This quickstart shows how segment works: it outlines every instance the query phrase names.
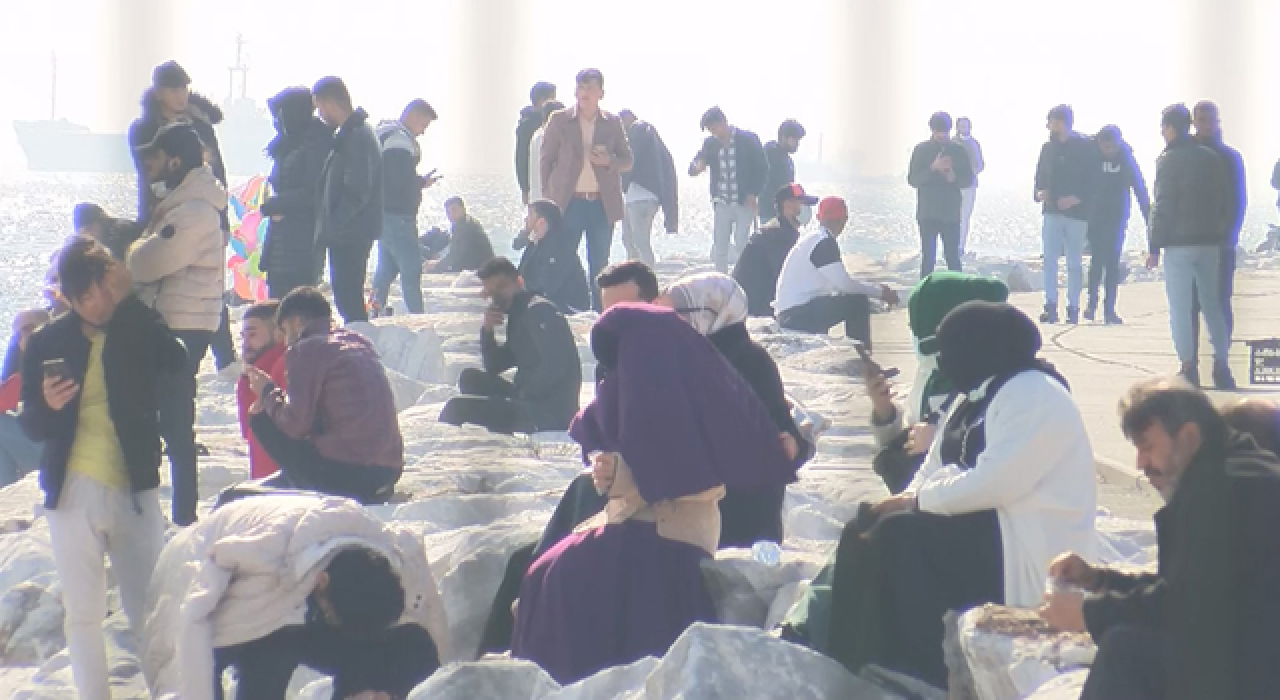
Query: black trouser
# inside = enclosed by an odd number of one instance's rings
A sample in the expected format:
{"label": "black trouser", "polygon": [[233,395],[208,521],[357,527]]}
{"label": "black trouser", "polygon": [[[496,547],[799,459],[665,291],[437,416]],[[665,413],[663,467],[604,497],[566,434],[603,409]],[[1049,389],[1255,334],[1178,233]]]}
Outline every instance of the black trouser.
{"label": "black trouser", "polygon": [[1149,628],[1135,625],[1119,625],[1108,630],[1098,642],[1098,650],[1079,700],[1163,700],[1167,697],[1168,677],[1167,657],[1162,640],[1157,632]]}
{"label": "black trouser", "polygon": [[171,466],[172,498],[172,517],[175,524],[185,526],[195,522],[198,493],[198,461],[195,440],[197,374],[208,349],[213,333],[209,331],[176,330],[175,334],[187,348],[187,362],[183,369],[174,373],[162,373],[157,380],[157,401],[161,434],[164,440]]}
{"label": "black trouser", "polygon": [[318,278],[318,274],[298,273],[299,272],[284,273],[271,271],[267,275],[267,283],[269,298],[279,300],[298,287],[315,286]]}
{"label": "black trouser", "polygon": [[224,303],[222,310],[219,328],[214,333],[210,342],[210,348],[214,357],[216,369],[220,371],[235,362],[237,358],[235,347],[230,328],[229,310]]}
{"label": "black trouser", "polygon": [[368,320],[364,296],[364,286],[367,275],[367,263],[373,242],[357,242],[328,248],[330,279],[335,305],[345,323]]}
{"label": "black trouser", "polygon": [[1111,313],[1115,311],[1119,283],[1119,266],[1121,250],[1123,246],[1127,221],[1114,222],[1090,222],[1087,235],[1091,251],[1091,256],[1088,274],[1088,307],[1096,309],[1098,301],[1098,287],[1103,284],[1105,294],[1105,309]]}
{"label": "black trouser", "polygon": [[283,433],[265,412],[252,415],[250,426],[258,442],[280,469],[279,473],[263,481],[264,485],[281,488],[292,488],[351,498],[366,505],[386,503],[393,493],[395,485],[402,473],[401,469],[386,466],[358,465],[326,458],[320,454],[312,443],[304,439],[295,439]]}
{"label": "black trouser", "polygon": [[534,553],[538,543],[532,542],[517,548],[510,557],[503,577],[494,598],[483,632],[478,652],[478,657],[489,653],[500,654],[510,651],[514,624],[513,604],[518,598],[523,579],[528,569],[535,560]]}
{"label": "black trouser", "polygon": [[365,692],[385,692],[395,699],[401,700],[439,668],[438,651],[428,632],[418,625],[408,624],[392,628],[372,639],[352,639],[331,628],[319,625],[285,627],[263,638],[242,644],[214,649],[214,698],[223,699],[221,675],[228,668],[235,668],[238,675],[236,700],[283,700],[294,672],[301,664],[333,679],[333,698],[344,699]]}
{"label": "black trouser", "polygon": [[961,225],[960,221],[950,222],[928,219],[918,220],[921,242],[921,278],[928,276],[935,268],[937,252],[937,239],[942,238],[944,256],[949,270],[961,272],[962,266],[959,248],[959,241],[961,233]]}
{"label": "black trouser", "polygon": [[[1237,262],[1236,258],[1237,252],[1235,246],[1224,246],[1222,250],[1220,274],[1221,282],[1221,299],[1225,309],[1225,316],[1229,339],[1234,335],[1234,315],[1232,307],[1232,299],[1234,292],[1234,279]],[[1192,301],[1193,357],[1198,357],[1198,349],[1200,337],[1200,322],[1201,310],[1198,294],[1193,294]]]}
{"label": "black trouser", "polygon": [[459,390],[462,395],[449,400],[440,412],[439,422],[459,426],[470,424],[482,426],[496,433],[507,434],[535,432],[532,407],[526,402],[517,399],[514,385],[500,376],[491,374],[475,368],[466,368],[459,375]]}
{"label": "black trouser", "polygon": [[870,349],[871,343],[870,306],[868,298],[863,295],[837,295],[819,297],[799,306],[780,312],[778,321],[781,328],[808,333],[827,334],[831,328],[840,323],[844,323],[847,338],[860,340]]}

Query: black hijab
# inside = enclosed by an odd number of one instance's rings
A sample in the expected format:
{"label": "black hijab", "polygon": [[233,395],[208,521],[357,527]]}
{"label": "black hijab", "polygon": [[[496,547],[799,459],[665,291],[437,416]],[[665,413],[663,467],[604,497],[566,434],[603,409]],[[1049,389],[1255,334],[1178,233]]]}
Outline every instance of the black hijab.
{"label": "black hijab", "polygon": [[959,391],[968,393],[977,389],[987,380],[996,377],[1009,377],[1026,370],[1037,369],[1053,376],[1066,386],[1066,380],[1050,365],[1036,357],[1042,346],[1042,338],[1037,326],[1026,314],[1009,304],[983,301],[969,301],[949,312],[938,327],[937,337],[939,350],[938,368]]}

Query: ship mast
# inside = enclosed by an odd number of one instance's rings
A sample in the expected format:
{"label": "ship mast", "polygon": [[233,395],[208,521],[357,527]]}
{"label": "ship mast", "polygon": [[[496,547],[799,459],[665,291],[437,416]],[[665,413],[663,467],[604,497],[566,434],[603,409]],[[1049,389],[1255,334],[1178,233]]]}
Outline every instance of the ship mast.
{"label": "ship mast", "polygon": [[235,99],[235,85],[236,75],[239,74],[241,79],[241,99],[247,99],[247,75],[249,68],[243,63],[243,49],[247,43],[242,34],[237,34],[236,39],[236,58],[235,65],[229,68],[229,79],[228,104],[232,103]]}
{"label": "ship mast", "polygon": [[56,51],[51,54],[51,109],[50,120],[56,120],[57,96],[57,64]]}

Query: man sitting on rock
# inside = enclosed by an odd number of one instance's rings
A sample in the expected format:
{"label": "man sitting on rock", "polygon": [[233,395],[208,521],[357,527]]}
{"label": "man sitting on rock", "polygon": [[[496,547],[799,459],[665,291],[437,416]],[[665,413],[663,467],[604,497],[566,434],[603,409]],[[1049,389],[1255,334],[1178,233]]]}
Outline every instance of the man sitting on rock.
{"label": "man sitting on rock", "polygon": [[733,277],[747,294],[749,305],[749,315],[753,317],[773,317],[775,296],[779,279],[785,260],[799,238],[800,218],[806,207],[818,204],[818,198],[809,196],[801,185],[792,183],[782,188],[775,195],[777,218],[763,225],[747,242],[733,270]]}
{"label": "man sitting on rock", "polygon": [[455,196],[445,201],[446,213],[451,224],[448,250],[442,259],[430,261],[427,265],[427,271],[434,273],[447,273],[478,270],[480,266],[494,257],[494,252],[489,238],[480,223],[473,217],[468,214],[463,199]]}
{"label": "man sitting on rock", "polygon": [[25,474],[38,468],[42,446],[28,437],[21,427],[18,413],[21,403],[22,374],[21,370],[22,356],[30,337],[44,324],[50,320],[50,315],[45,309],[34,309],[21,312],[14,318],[13,335],[15,342],[11,346],[5,360],[5,367],[13,371],[0,382],[0,488],[23,478]]}
{"label": "man sitting on rock", "polygon": [[[485,297],[493,303],[485,314],[481,332],[483,370],[471,368],[463,370],[459,378],[460,395],[446,403],[439,417],[440,422],[460,426],[466,424],[480,425],[494,432],[507,434],[565,430],[578,410],[581,384],[581,367],[575,338],[564,316],[545,298],[527,290],[515,266],[505,258],[494,258],[479,269],[478,275],[483,284]],[[501,345],[496,341],[495,328],[507,319],[506,343]],[[517,369],[513,382],[499,376],[513,367]]]}
{"label": "man sitting on rock", "polygon": [[[279,305],[279,301],[267,301],[252,305],[244,314],[241,333],[242,341],[242,354],[246,362],[268,374],[274,384],[282,389],[287,389],[285,358],[286,345],[284,336],[276,322]],[[279,468],[258,442],[250,426],[250,409],[256,398],[246,373],[238,380],[236,394],[241,434],[248,441],[250,452],[250,479],[262,479],[276,473]]]}
{"label": "man sitting on rock", "polygon": [[246,368],[250,391],[257,397],[250,411],[250,425],[254,436],[270,458],[279,465],[280,474],[269,481],[271,486],[301,489],[352,498],[366,504],[386,503],[404,467],[403,444],[392,389],[382,364],[371,342],[356,332],[334,326],[330,304],[315,287],[299,287],[281,300],[276,320],[290,344],[285,359],[289,385],[287,390],[277,385],[266,371],[254,366]]}
{"label": "man sitting on rock", "polygon": [[294,670],[301,664],[333,678],[333,699],[400,700],[449,658],[445,612],[426,557],[421,536],[401,526],[383,523],[351,500],[300,494],[281,494],[233,502],[171,540],[163,550],[149,590],[149,613],[139,661],[154,697],[188,700],[222,700],[222,671],[235,667],[238,677],[237,698],[259,700],[284,700]]}
{"label": "man sitting on rock", "polygon": [[1050,565],[1050,578],[1089,593],[1059,592],[1048,594],[1040,615],[1056,629],[1089,632],[1099,648],[1081,699],[1172,700],[1209,698],[1232,700],[1272,697],[1280,685],[1280,646],[1274,640],[1280,623],[1280,462],[1274,454],[1260,448],[1252,437],[1231,430],[1206,395],[1179,381],[1163,379],[1137,384],[1121,403],[1122,430],[1137,447],[1137,464],[1168,504],[1155,515],[1160,563],[1156,574],[1130,574],[1092,566],[1075,553],[1061,556]]}

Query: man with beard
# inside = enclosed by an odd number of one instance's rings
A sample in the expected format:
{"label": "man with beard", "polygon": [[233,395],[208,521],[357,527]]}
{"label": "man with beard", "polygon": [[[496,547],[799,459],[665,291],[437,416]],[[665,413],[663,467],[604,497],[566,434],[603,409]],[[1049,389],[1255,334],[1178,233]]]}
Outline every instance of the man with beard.
{"label": "man with beard", "polygon": [[[287,375],[284,355],[287,349],[284,334],[276,323],[276,317],[279,306],[279,301],[268,301],[254,304],[245,312],[241,332],[243,356],[246,362],[266,373],[274,384],[287,391]],[[236,389],[236,396],[241,434],[248,441],[250,450],[250,479],[260,479],[270,476],[278,471],[278,466],[260,445],[250,426],[250,409],[257,397],[251,389],[248,375],[239,378]]]}
{"label": "man with beard", "polygon": [[197,458],[194,429],[196,414],[197,373],[225,311],[223,299],[227,240],[222,222],[228,202],[227,193],[204,158],[204,147],[194,127],[179,121],[162,128],[152,141],[139,149],[150,181],[160,186],[165,195],[157,202],[142,236],[129,249],[126,261],[143,302],[157,310],[187,348],[187,362],[183,371],[161,375],[158,384],[160,426],[171,462],[173,481],[173,522],[184,526],[194,523],[197,500]]}
{"label": "man with beard", "polygon": [[764,151],[768,170],[765,181],[765,185],[758,199],[759,207],[759,220],[766,224],[778,215],[772,196],[781,188],[795,180],[795,167],[792,157],[798,150],[800,141],[806,134],[805,130],[799,122],[793,119],[786,119],[779,127],[777,140],[765,144]]}

